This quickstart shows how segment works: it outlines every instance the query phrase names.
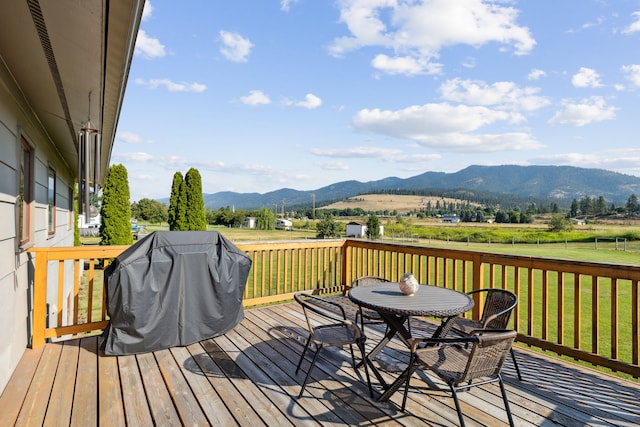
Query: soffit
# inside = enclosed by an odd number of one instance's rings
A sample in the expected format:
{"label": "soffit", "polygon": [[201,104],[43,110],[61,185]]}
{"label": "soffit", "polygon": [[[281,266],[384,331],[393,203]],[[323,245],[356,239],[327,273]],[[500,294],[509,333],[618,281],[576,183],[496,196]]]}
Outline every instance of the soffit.
{"label": "soffit", "polygon": [[77,159],[78,132],[89,120],[102,134],[101,164],[102,180],[108,164],[124,94],[144,0],[10,0],[3,3],[0,19],[0,54],[25,98],[26,102],[37,118],[53,144],[71,169],[75,170]]}

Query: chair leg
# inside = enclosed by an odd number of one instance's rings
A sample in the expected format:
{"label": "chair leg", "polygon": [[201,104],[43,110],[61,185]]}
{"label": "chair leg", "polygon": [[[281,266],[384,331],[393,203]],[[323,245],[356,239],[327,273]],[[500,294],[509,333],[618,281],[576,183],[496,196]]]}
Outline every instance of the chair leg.
{"label": "chair leg", "polygon": [[510,426],[514,427],[514,423],[506,393],[506,391],[501,377],[499,374],[498,379],[499,377],[499,383],[502,395]]}
{"label": "chair leg", "polygon": [[[366,350],[364,344],[364,340],[361,340],[358,344],[358,346],[361,352],[362,358],[362,364],[364,365],[365,371],[365,375],[366,377],[369,390],[370,397],[373,397],[373,391],[371,383],[370,376],[368,371],[368,367],[365,357],[366,359]],[[354,365],[354,370],[356,370],[355,366]]]}
{"label": "chair leg", "polygon": [[514,350],[511,347],[510,351],[511,353],[511,357],[519,380],[522,381],[522,378],[518,363],[517,362]]}
{"label": "chair leg", "polygon": [[461,427],[465,427],[465,424],[462,412],[458,398],[455,386],[451,384],[449,384],[452,394],[458,415],[460,424]]}
{"label": "chair leg", "polygon": [[323,347],[319,346],[316,351],[314,355],[306,375],[300,391],[298,397],[299,398],[301,397],[303,393],[308,380],[316,362],[316,360],[322,348]]}
{"label": "chair leg", "polygon": [[356,361],[355,360],[355,356],[352,343],[349,345],[352,361],[352,367],[355,369],[353,370],[357,369]]}
{"label": "chair leg", "polygon": [[310,342],[310,338],[308,338],[306,342],[298,364],[296,369],[295,374],[297,374],[304,359],[306,352],[309,347]]}

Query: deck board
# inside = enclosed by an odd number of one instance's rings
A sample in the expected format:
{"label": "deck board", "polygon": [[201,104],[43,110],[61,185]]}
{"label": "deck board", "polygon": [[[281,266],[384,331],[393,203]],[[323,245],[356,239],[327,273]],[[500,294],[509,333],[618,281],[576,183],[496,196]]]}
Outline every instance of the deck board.
{"label": "deck board", "polygon": [[[453,426],[459,424],[453,400],[438,379],[419,371],[412,378],[406,412],[400,411],[403,387],[387,402],[381,403],[369,398],[363,368],[354,373],[349,352],[330,348],[318,361],[302,398],[296,399],[311,357],[307,357],[298,375],[294,373],[306,338],[304,316],[295,303],[246,310],[245,320],[227,334],[187,346],[142,354],[116,357],[104,356],[98,349],[99,338],[93,337],[48,344],[42,349],[27,350],[0,399],[0,425],[105,425],[128,426],[167,425],[237,425],[241,426],[306,425]],[[516,353],[525,380],[519,382],[509,359],[503,370],[511,410],[518,426],[564,425],[569,426],[631,426],[640,424],[640,383],[628,381],[517,347]],[[504,425],[506,417],[499,388],[493,384],[463,393],[461,400],[467,426]],[[406,366],[409,354],[401,342],[395,340],[375,358],[385,380],[390,383]],[[366,327],[369,350],[381,337],[385,328],[378,325]],[[413,320],[413,333],[431,333],[433,324]],[[377,394],[379,389],[376,379],[371,377]]]}

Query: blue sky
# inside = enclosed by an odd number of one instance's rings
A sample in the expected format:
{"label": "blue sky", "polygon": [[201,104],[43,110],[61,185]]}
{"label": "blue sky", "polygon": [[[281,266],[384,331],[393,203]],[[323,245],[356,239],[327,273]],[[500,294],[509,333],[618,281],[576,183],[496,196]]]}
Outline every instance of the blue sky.
{"label": "blue sky", "polygon": [[146,3],[112,154],[112,163],[127,166],[132,200],[169,197],[174,172],[197,168],[201,173],[204,193],[227,191],[264,193],[282,188],[312,190],[344,180],[370,181],[393,176],[405,178],[428,171],[455,172],[473,164],[566,165],[607,169],[640,177],[640,0],[493,0],[281,0],[185,1],[153,0]]}

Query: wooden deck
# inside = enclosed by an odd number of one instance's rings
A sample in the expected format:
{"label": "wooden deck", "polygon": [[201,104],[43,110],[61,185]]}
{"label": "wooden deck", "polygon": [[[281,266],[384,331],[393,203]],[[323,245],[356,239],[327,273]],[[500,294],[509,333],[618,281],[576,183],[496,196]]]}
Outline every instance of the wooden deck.
{"label": "wooden deck", "polygon": [[[383,405],[369,398],[367,388],[351,368],[348,352],[328,350],[318,364],[302,399],[296,399],[305,372],[294,373],[305,335],[302,311],[293,302],[265,308],[247,310],[245,321],[226,335],[192,345],[133,356],[110,357],[99,354],[97,337],[47,344],[43,349],[27,351],[0,399],[0,426],[21,425],[127,425],[131,426],[168,425],[238,425],[255,427],[261,425],[420,425],[451,426],[458,422],[452,399],[446,393],[428,388],[436,380],[424,375],[414,375],[406,412],[400,412],[401,391]],[[517,355],[524,379],[518,382],[509,359],[503,371],[515,424],[521,426],[561,425],[570,426],[631,426],[640,424],[640,383],[625,381],[518,348]],[[489,385],[461,394],[467,425],[502,425],[507,421],[497,385]],[[408,356],[406,348],[395,340],[375,359],[389,383],[404,369]],[[367,327],[368,347],[381,337],[383,328]],[[303,362],[303,372],[309,366]]]}

